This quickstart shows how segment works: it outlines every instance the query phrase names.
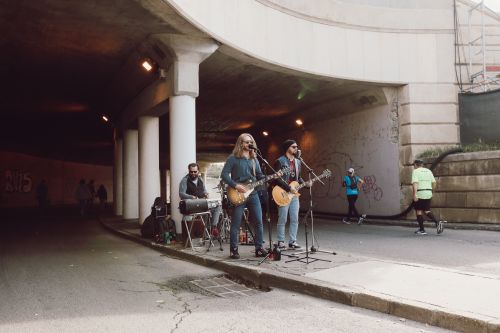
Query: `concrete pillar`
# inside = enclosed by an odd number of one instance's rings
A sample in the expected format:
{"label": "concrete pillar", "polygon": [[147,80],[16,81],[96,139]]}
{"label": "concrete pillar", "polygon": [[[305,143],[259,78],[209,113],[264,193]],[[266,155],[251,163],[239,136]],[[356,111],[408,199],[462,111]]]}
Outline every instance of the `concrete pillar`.
{"label": "concrete pillar", "polygon": [[139,201],[138,194],[138,131],[129,129],[124,131],[123,148],[123,219],[136,219],[139,217],[138,206]]}
{"label": "concrete pillar", "polygon": [[122,138],[115,135],[114,160],[114,176],[113,187],[114,209],[114,215],[123,215],[123,142]]}
{"label": "concrete pillar", "polygon": [[159,117],[141,116],[138,120],[139,128],[138,132],[139,156],[139,223],[142,224],[151,211],[151,207],[155,198],[160,196],[159,152]]}
{"label": "concrete pillar", "polygon": [[[180,224],[182,217],[178,208],[180,199],[178,194],[180,181],[187,173],[187,168],[188,164],[196,161],[196,117],[195,98],[190,96],[174,96],[169,99],[170,107],[169,115],[170,131],[170,163],[171,167],[170,171],[171,179],[171,205],[172,217],[175,222]],[[181,226],[177,227],[176,225],[177,233],[181,233]]]}
{"label": "concrete pillar", "polygon": [[211,39],[172,34],[159,34],[154,37],[163,44],[174,57],[174,62],[169,67],[168,78],[171,82],[170,87],[169,111],[170,129],[170,196],[172,217],[176,224],[176,231],[179,235],[182,231],[181,221],[182,217],[178,208],[179,201],[178,190],[181,178],[187,174],[187,164],[196,161],[196,109],[195,100],[199,93],[199,64],[218,49],[218,45]]}

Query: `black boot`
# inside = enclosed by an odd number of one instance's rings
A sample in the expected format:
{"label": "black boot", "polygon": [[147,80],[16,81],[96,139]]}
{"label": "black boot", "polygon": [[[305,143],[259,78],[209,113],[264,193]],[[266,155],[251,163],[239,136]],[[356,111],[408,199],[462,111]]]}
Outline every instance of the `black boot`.
{"label": "black boot", "polygon": [[238,252],[238,247],[237,247],[230,249],[230,258],[233,259],[239,259],[240,257],[239,253]]}
{"label": "black boot", "polygon": [[261,247],[261,248],[256,249],[255,252],[255,256],[258,257],[265,257],[269,254],[268,253],[265,249]]}

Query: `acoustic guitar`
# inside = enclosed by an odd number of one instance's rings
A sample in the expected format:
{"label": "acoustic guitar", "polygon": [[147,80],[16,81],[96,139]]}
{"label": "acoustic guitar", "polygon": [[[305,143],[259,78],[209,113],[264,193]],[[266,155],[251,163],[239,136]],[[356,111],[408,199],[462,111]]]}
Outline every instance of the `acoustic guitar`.
{"label": "acoustic guitar", "polygon": [[245,185],[246,191],[244,192],[240,192],[232,187],[228,187],[227,191],[227,195],[230,202],[232,205],[237,206],[244,204],[247,200],[249,196],[254,190],[257,187],[265,183],[270,180],[278,178],[286,174],[290,174],[290,169],[287,167],[280,170],[273,175],[269,175],[262,179],[258,181],[249,181],[241,185]]}
{"label": "acoustic guitar", "polygon": [[[290,203],[294,196],[298,196],[301,194],[297,193],[295,194],[288,192],[279,186],[275,186],[272,191],[272,196],[274,200],[278,206],[286,206]],[[331,170],[325,169],[322,174],[312,180],[313,183],[318,180],[323,178],[327,178],[331,176]],[[307,181],[299,185],[298,181],[294,181],[289,184],[291,188],[293,188],[298,191],[302,188],[307,185]]]}

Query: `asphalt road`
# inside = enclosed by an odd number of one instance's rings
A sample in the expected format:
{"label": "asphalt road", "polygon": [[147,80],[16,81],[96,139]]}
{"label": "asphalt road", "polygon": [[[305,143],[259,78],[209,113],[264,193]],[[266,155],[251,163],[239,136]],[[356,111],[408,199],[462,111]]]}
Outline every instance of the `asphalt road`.
{"label": "asphalt road", "polygon": [[[320,249],[332,249],[337,252],[388,260],[432,265],[449,268],[491,274],[500,275],[500,232],[490,231],[445,229],[442,235],[437,235],[434,227],[426,227],[427,236],[415,236],[416,224],[409,223],[409,227],[373,225],[368,222],[360,226],[356,224],[346,225],[336,221],[329,221],[321,219],[314,219],[314,234]],[[299,233],[298,238],[303,246],[305,243],[304,226],[302,222],[299,227]]]}
{"label": "asphalt road", "polygon": [[97,221],[75,218],[67,212],[63,215],[50,217],[18,216],[3,217],[1,221],[0,248],[0,332],[275,332],[279,331],[340,332],[447,332],[440,329],[358,308],[354,308],[282,290],[261,291],[252,296],[241,296],[230,298],[217,297],[193,285],[188,281],[221,276],[221,272],[167,257],[155,251],[111,234],[100,227]]}

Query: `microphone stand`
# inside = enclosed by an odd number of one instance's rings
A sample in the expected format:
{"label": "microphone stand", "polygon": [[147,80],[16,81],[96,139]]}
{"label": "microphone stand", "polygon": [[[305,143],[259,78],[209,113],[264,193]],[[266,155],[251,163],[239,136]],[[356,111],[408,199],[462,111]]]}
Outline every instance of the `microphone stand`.
{"label": "microphone stand", "polygon": [[[269,200],[268,185],[266,181],[265,185],[266,195],[265,202],[266,200],[266,220],[268,225],[269,233],[269,246],[267,255],[260,261],[259,261],[258,265],[262,264],[266,259],[269,259],[273,252],[272,243],[272,227],[270,217],[270,207]],[[276,173],[276,171],[268,162],[262,155],[259,149],[255,148],[252,150],[254,150],[258,158],[262,161],[263,170],[263,172],[265,176],[267,171],[266,167],[270,167],[268,168],[273,171],[272,172]]]}
{"label": "microphone stand", "polygon": [[[321,179],[314,173],[313,169],[309,167],[305,161],[304,161],[300,155],[298,158],[307,169],[309,173],[309,181],[311,182],[311,186],[309,188],[310,200],[309,204],[309,208],[304,218],[306,242],[306,251],[294,253],[295,255],[299,254],[306,253],[307,260],[309,260],[308,256],[309,254],[307,240],[307,218],[310,213],[311,224],[311,228],[312,244],[310,250],[312,253],[319,252],[327,253],[331,254],[336,255],[337,253],[333,251],[319,250],[319,243],[317,249],[314,245],[315,240],[314,229],[313,208],[312,197],[313,199],[312,192],[312,179],[311,175],[314,175],[315,179],[321,183],[321,184],[325,185]],[[326,261],[330,262],[330,260],[315,259],[318,260]],[[294,260],[299,260],[298,258]]]}

